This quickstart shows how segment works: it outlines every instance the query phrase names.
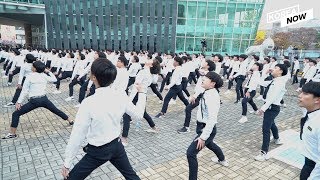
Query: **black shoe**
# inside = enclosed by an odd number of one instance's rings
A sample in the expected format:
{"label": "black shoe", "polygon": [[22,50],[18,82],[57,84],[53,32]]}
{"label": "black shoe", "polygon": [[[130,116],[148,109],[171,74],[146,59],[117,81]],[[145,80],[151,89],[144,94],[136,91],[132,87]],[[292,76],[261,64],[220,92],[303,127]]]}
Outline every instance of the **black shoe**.
{"label": "black shoe", "polygon": [[163,115],[161,112],[159,113],[154,117],[159,118],[160,118],[164,117],[164,113]]}
{"label": "black shoe", "polygon": [[7,135],[2,138],[3,139],[12,139],[17,138],[17,135],[15,134],[8,133]]}
{"label": "black shoe", "polygon": [[68,125],[72,126],[74,123],[74,121],[72,121],[68,123],[70,124]]}
{"label": "black shoe", "polygon": [[177,130],[178,133],[181,134],[190,132],[189,128],[188,128],[184,126],[183,128]]}
{"label": "black shoe", "polygon": [[239,103],[239,100],[238,100],[233,103],[235,104]]}

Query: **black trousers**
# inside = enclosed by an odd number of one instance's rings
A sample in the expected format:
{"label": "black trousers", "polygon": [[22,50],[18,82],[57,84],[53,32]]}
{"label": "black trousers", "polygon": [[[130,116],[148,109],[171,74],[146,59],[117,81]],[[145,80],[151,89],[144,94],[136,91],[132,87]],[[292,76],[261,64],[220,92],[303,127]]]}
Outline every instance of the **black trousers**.
{"label": "black trousers", "polygon": [[[131,117],[127,114],[125,113],[123,116],[123,128],[122,137],[128,137],[128,133],[129,133]],[[146,109],[145,109],[143,117],[145,118],[143,119],[146,119],[148,123],[151,128],[155,127],[155,123],[153,121],[151,117],[146,111]],[[134,98],[132,102],[135,106],[138,100],[138,93]]]}
{"label": "black trousers", "polygon": [[[79,97],[78,102],[81,103],[86,96],[87,87],[89,82],[89,80],[86,81],[81,85],[79,93]],[[90,87],[90,91],[88,95],[89,96],[93,95],[95,92],[95,86],[94,84]]]}
{"label": "black trousers", "polygon": [[5,75],[8,76],[10,68],[12,67],[12,62],[10,62],[10,63],[6,65],[5,71]]}
{"label": "black trousers", "polygon": [[91,174],[91,172],[100,166],[109,161],[114,165],[127,180],[140,180],[136,173],[133,169],[129,161],[125,150],[119,138],[116,139],[107,144],[98,147],[88,144],[86,147],[86,153],[84,157],[76,164],[69,174],[68,180],[82,180]]}
{"label": "black trousers", "polygon": [[[230,80],[228,82],[228,90],[230,90],[233,85],[233,83],[234,79]],[[235,72],[233,75],[236,74]]]}
{"label": "black trousers", "polygon": [[270,138],[270,131],[271,129],[274,139],[279,139],[279,136],[278,129],[275,123],[275,119],[278,115],[280,111],[280,106],[276,105],[271,105],[269,109],[268,109],[264,112],[262,129],[263,137],[263,141],[262,145],[261,150],[265,152],[268,152],[269,148]]}
{"label": "black trousers", "polygon": [[182,86],[180,85],[173,85],[175,86],[171,87],[164,99],[164,100],[161,112],[164,113],[168,112],[167,111],[168,105],[170,101],[173,97],[178,95],[179,99],[187,106],[189,103],[188,101],[184,96],[182,92]]}
{"label": "black trousers", "polygon": [[302,88],[304,84],[305,86],[307,79],[303,78],[300,80],[300,84],[299,87]]}
{"label": "black trousers", "polygon": [[312,171],[315,167],[316,163],[315,162],[311,160],[306,157],[305,158],[305,163],[301,171],[300,176],[300,180],[307,180],[309,177]]}
{"label": "black trousers", "polygon": [[47,60],[46,63],[46,68],[50,68],[51,66],[51,60]]}
{"label": "black trousers", "polygon": [[133,84],[134,84],[136,77],[129,77],[128,85],[127,88],[131,86]]}
{"label": "black trousers", "polygon": [[172,72],[168,72],[166,76],[163,80],[161,84],[160,89],[159,91],[162,92],[163,92],[163,91],[165,84],[168,85],[170,84],[170,79],[172,75]]}
{"label": "black trousers", "polygon": [[191,116],[192,110],[198,106],[200,101],[200,97],[197,97],[194,104],[190,103],[186,106],[185,113],[185,118],[184,127],[188,127],[190,126]]}
{"label": "black trousers", "polygon": [[187,89],[188,80],[185,76],[184,78],[183,76],[181,84],[182,85],[182,89],[189,98],[190,95]]}
{"label": "black trousers", "polygon": [[195,71],[197,79],[199,79],[200,75],[198,67],[196,70],[195,68]]}
{"label": "black trousers", "polygon": [[12,83],[12,82],[14,75],[18,74],[20,71],[21,67],[16,67],[12,72],[12,74],[9,74],[8,83]]}
{"label": "black trousers", "polygon": [[0,61],[1,64],[3,62],[7,59],[5,58],[1,58]]}
{"label": "black trousers", "polygon": [[193,81],[196,85],[197,83],[196,73],[194,72],[190,72],[188,79],[188,83],[191,84],[192,82]]}
{"label": "black trousers", "polygon": [[222,76],[224,77],[226,74],[228,79],[229,77],[229,71],[228,73],[229,66],[224,66],[223,68],[223,72]]}
{"label": "black trousers", "polygon": [[6,60],[3,65],[3,70],[7,70],[6,69],[8,65],[9,60]]}
{"label": "black trousers", "polygon": [[[245,116],[247,115],[247,103],[249,103],[252,107],[254,111],[257,111],[258,109],[256,105],[253,100],[254,96],[256,95],[256,91],[254,90],[250,92],[250,98],[244,97],[242,100],[242,115]],[[245,92],[246,93],[248,89],[246,87]]]}
{"label": "black trousers", "polygon": [[[17,101],[22,91],[22,87],[21,89],[20,88],[16,88],[16,89],[15,93],[11,102],[15,104]],[[26,77],[23,77],[22,81],[21,86],[23,86],[24,82]]]}
{"label": "black trousers", "polygon": [[44,97],[36,98],[30,98],[29,102],[28,102],[22,106],[20,110],[17,110],[13,112],[12,117],[11,127],[16,128],[18,127],[20,116],[21,116],[37,108],[42,107],[43,107],[49,110],[60,117],[65,120],[68,120],[68,116],[56,107],[47,97],[48,96],[42,96]]}
{"label": "black trousers", "polygon": [[157,96],[162,102],[163,98],[161,94],[158,90],[157,88],[158,84],[156,84],[152,83],[150,86],[151,90],[152,88],[153,93],[157,95]]}
{"label": "black trousers", "polygon": [[265,87],[264,86],[260,86],[260,95],[263,96],[265,89]]}
{"label": "black trousers", "polygon": [[239,99],[242,98],[244,97],[243,88],[243,82],[245,81],[245,77],[241,75],[237,77],[236,78],[236,84],[237,82],[236,87],[237,101],[241,100]]}
{"label": "black trousers", "polygon": [[[198,168],[197,154],[201,151],[197,149],[197,145],[198,141],[194,141],[201,135],[203,128],[206,126],[204,125],[206,124],[197,122],[197,126],[196,130],[198,135],[196,136],[193,142],[192,142],[187,150],[187,156],[189,167],[189,180],[197,180]],[[213,142],[213,140],[217,132],[216,126],[215,125],[209,137],[205,142],[205,146],[209,149],[215,153],[219,160],[220,161],[224,161],[225,159],[225,157],[221,149],[218,145]]]}
{"label": "black trousers", "polygon": [[299,69],[297,69],[294,74],[293,76],[293,80],[292,84],[298,83],[298,77]]}
{"label": "black trousers", "polygon": [[87,76],[83,76],[78,82],[78,76],[79,78],[78,74],[69,84],[69,97],[73,96],[73,87],[78,84],[81,86],[81,85],[85,83],[86,77]]}
{"label": "black trousers", "polygon": [[57,77],[56,86],[56,87],[59,91],[60,87],[60,81],[69,77],[70,79],[72,76],[72,71],[64,71],[63,73],[62,71],[61,78]]}

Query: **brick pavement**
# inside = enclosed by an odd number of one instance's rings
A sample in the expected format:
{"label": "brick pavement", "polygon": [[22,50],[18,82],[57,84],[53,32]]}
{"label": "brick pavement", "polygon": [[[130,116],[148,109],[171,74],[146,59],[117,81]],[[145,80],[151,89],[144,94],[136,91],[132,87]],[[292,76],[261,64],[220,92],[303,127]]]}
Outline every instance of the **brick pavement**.
{"label": "brick pavement", "polygon": [[[199,163],[199,179],[293,179],[298,179],[299,169],[295,168],[272,158],[266,162],[256,162],[253,158],[259,151],[262,139],[261,128],[262,118],[249,114],[247,123],[241,125],[237,122],[241,117],[241,103],[234,105],[235,94],[224,96],[225,87],[221,92],[223,103],[220,110],[218,122],[218,132],[215,140],[222,148],[230,164],[228,168],[217,166],[210,160],[214,155],[207,149],[201,151],[198,157]],[[0,141],[0,167],[1,171],[0,180],[19,179],[61,179],[60,170],[63,163],[64,150],[72,128],[48,110],[38,109],[21,117],[18,131],[19,139]],[[188,166],[185,153],[187,148],[195,136],[195,122],[191,121],[191,133],[181,135],[175,131],[183,125],[184,117],[184,111],[183,104],[177,99],[177,105],[170,105],[165,118],[153,120],[160,129],[160,134],[149,134],[143,131],[149,127],[143,119],[140,128],[137,132],[133,123],[129,133],[129,145],[126,149],[132,165],[142,179],[188,179]],[[282,108],[277,120],[280,131],[288,129],[299,130],[299,118],[302,112],[297,105],[295,88],[289,85],[287,94],[284,99],[289,108]],[[56,95],[48,93],[48,97],[73,119],[78,109],[74,108],[75,102],[65,102],[64,100],[68,95],[68,82],[62,81],[62,94]],[[106,163],[92,173],[88,179],[123,179],[120,174],[110,163]],[[0,107],[0,132],[1,136],[7,133],[14,108],[4,108]],[[5,104],[11,100],[14,92],[14,86],[6,87],[6,79],[0,79],[0,105]],[[151,115],[155,115],[160,111],[161,107],[156,96],[148,95],[147,111]],[[80,149],[77,159],[82,157],[83,153]],[[196,109],[191,118],[195,119]],[[51,84],[47,90],[53,91]],[[263,102],[258,102],[258,108]],[[15,77],[13,85],[17,81]],[[79,92],[77,86],[75,92]],[[271,149],[276,148],[272,144]]]}

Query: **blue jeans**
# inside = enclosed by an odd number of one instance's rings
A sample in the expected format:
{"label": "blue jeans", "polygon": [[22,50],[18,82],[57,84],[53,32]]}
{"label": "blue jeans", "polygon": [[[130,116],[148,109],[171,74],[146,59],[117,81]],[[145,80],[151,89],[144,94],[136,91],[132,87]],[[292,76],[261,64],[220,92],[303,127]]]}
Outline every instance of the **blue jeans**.
{"label": "blue jeans", "polygon": [[280,111],[280,106],[275,105],[271,105],[269,109],[267,109],[264,113],[262,129],[263,135],[263,142],[261,150],[267,153],[269,149],[270,137],[270,131],[271,129],[274,139],[279,139],[278,129],[275,123],[275,119],[278,115]]}
{"label": "blue jeans", "polygon": [[97,147],[90,144],[86,146],[86,150],[87,154],[76,164],[69,174],[68,180],[82,180],[91,174],[91,172],[103,164],[109,161],[114,165],[127,180],[139,180],[141,179],[137,176],[130,163],[124,148],[119,138],[116,139],[107,144]]}

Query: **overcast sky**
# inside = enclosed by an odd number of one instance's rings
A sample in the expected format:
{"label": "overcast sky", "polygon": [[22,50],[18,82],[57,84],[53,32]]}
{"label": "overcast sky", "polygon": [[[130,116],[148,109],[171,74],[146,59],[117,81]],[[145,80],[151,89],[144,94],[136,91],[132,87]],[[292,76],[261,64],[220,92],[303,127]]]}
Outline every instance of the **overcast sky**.
{"label": "overcast sky", "polygon": [[259,27],[259,29],[269,29],[272,27],[272,23],[267,23],[267,13],[281,9],[289,7],[296,5],[299,5],[300,11],[304,11],[313,8],[313,14],[314,18],[316,18],[320,19],[320,0],[265,0],[265,4]]}

